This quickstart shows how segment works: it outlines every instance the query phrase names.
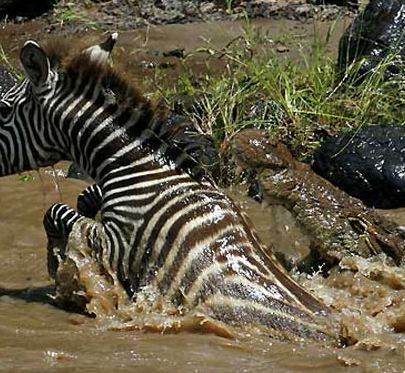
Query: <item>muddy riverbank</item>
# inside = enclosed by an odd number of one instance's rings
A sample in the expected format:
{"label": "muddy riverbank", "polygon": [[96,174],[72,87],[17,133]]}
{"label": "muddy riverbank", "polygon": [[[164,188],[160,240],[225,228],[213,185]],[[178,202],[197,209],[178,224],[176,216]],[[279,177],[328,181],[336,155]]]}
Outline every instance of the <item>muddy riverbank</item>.
{"label": "muddy riverbank", "polygon": [[180,0],[160,1],[142,0],[120,1],[110,0],[96,1],[92,0],[86,1],[67,1],[61,0],[24,3],[18,0],[8,0],[0,3],[0,18],[18,23],[29,22],[33,19],[41,20],[45,25],[44,32],[48,33],[73,32],[82,32],[86,30],[100,30],[104,31],[119,30],[131,30],[152,25],[195,23],[193,22],[232,21],[240,19],[261,17],[261,18],[284,19],[306,21],[310,19],[331,20],[349,14],[353,14],[359,7],[359,1],[322,1],[288,0],[277,1],[271,0],[238,0],[234,1],[218,0]]}
{"label": "muddy riverbank", "polygon": [[[164,80],[166,85],[169,81],[174,85],[180,82],[183,73],[193,71],[196,80],[209,74],[213,76],[221,73],[229,62],[228,58],[220,58],[222,52],[227,52],[227,46],[234,41],[250,32],[258,32],[265,35],[266,41],[261,47],[252,51],[255,55],[272,51],[280,58],[287,59],[301,60],[304,53],[308,51],[318,36],[329,40],[325,52],[331,55],[336,55],[340,37],[352,18],[342,18],[337,21],[316,21],[304,22],[282,19],[267,20],[258,18],[247,23],[243,21],[223,21],[203,23],[163,25],[152,26],[148,28],[120,32],[118,41],[114,51],[114,63],[132,82],[146,90],[158,100],[159,96],[154,81]],[[20,49],[26,40],[31,39],[43,42],[56,36],[42,32],[46,24],[42,21],[33,21],[28,23],[3,25],[0,29],[0,43],[7,54],[8,59],[13,66],[19,67],[18,54]],[[61,31],[58,37],[69,38],[71,43],[78,43],[85,45],[90,45],[102,38],[102,32],[94,30],[88,30],[78,34]],[[181,51],[182,58],[167,53],[175,50]],[[241,41],[240,48],[248,48]]]}

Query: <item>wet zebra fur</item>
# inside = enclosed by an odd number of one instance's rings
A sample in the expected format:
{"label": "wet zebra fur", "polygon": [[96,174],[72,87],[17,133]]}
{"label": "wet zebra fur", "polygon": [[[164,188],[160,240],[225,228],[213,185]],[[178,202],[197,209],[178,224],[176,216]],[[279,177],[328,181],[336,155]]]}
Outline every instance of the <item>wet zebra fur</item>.
{"label": "wet zebra fur", "polygon": [[77,211],[79,214],[89,218],[94,219],[101,208],[102,204],[102,190],[98,185],[94,184],[91,185],[80,193],[77,199]]}
{"label": "wet zebra fur", "polygon": [[328,313],[326,307],[289,277],[262,245],[243,212],[219,189],[195,159],[162,135],[157,135],[164,120],[159,112],[112,69],[106,61],[117,37],[114,33],[105,43],[89,48],[72,56],[66,54],[66,46],[40,47],[36,42],[28,41],[22,49],[20,56],[27,78],[3,97],[0,103],[0,170],[3,175],[50,165],[62,159],[74,161],[97,182],[79,195],[77,211],[64,204],[55,204],[45,213],[44,224],[48,239],[48,269],[52,276],[63,258],[68,236],[74,225],[81,224],[85,216],[93,218],[99,209],[102,221],[86,225],[87,242],[98,261],[114,272],[128,293],[134,300],[141,289],[150,285],[176,305],[191,307],[202,305],[213,318],[235,325],[261,325],[272,330],[270,334],[318,340],[329,339],[317,322],[318,313]]}

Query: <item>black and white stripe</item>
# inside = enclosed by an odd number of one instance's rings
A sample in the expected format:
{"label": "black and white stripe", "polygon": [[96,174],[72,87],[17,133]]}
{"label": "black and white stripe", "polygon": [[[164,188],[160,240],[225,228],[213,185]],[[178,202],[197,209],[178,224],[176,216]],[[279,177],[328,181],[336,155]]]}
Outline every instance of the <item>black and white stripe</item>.
{"label": "black and white stripe", "polygon": [[[7,115],[1,114],[0,141],[0,171],[4,174],[51,164],[61,159],[73,160],[97,182],[78,197],[78,212],[63,204],[53,205],[46,214],[44,222],[49,241],[49,272],[54,275],[59,260],[63,259],[68,235],[74,224],[81,224],[84,216],[92,218],[100,211],[101,222],[87,225],[88,240],[100,261],[114,271],[130,296],[134,298],[147,285],[176,305],[205,307],[212,317],[237,325],[256,324],[273,329],[275,333],[324,340],[326,336],[315,322],[314,313],[325,310],[324,306],[292,280],[266,252],[244,215],[223,192],[218,189],[195,160],[180,148],[157,135],[161,120],[145,99],[136,100],[122,81],[118,81],[109,67],[93,66],[105,63],[106,53],[102,47],[90,48],[76,57],[80,63],[74,62],[66,67],[53,66],[48,72],[39,46],[32,42],[24,47],[30,49],[22,54],[22,62],[29,78],[5,97],[1,104],[10,108]],[[24,54],[33,54],[33,60],[39,67],[26,66],[32,61],[24,61]],[[36,79],[45,83],[38,84]]]}

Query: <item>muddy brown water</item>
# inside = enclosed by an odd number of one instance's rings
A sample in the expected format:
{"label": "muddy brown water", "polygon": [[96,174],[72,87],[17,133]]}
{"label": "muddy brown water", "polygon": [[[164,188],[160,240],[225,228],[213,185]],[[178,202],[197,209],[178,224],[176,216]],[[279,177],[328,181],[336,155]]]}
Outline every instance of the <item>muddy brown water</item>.
{"label": "muddy brown water", "polygon": [[[177,334],[146,333],[113,327],[109,314],[95,319],[61,310],[50,304],[51,285],[46,268],[46,240],[42,225],[43,214],[53,202],[63,202],[74,206],[77,195],[88,184],[82,181],[68,180],[47,169],[37,173],[0,178],[0,291],[0,371],[5,372],[187,372],[345,372],[404,372],[405,365],[405,271],[386,267],[382,261],[370,262],[349,258],[345,265],[350,270],[332,274],[328,281],[319,277],[296,276],[298,280],[338,311],[341,321],[360,342],[355,346],[344,349],[313,345],[302,345],[275,341],[255,330],[243,332],[230,339],[213,335],[184,332]],[[141,80],[147,75],[154,75],[153,71],[142,69],[139,63],[144,59],[155,60],[154,51],[185,47],[188,51],[208,43],[220,48],[241,32],[241,24],[221,22],[211,25],[173,25],[132,32],[123,33],[117,49],[118,59],[125,69],[130,69],[135,80]],[[246,198],[240,189],[228,191],[250,215],[263,240],[290,254],[303,255],[308,249],[308,240],[290,218],[290,214],[278,206],[262,207]],[[10,25],[0,30],[0,42],[15,56],[23,41],[29,38],[44,39],[42,24]],[[259,21],[255,23],[270,34],[291,32],[295,44],[309,41],[314,25],[285,21]],[[289,58],[300,53],[294,47],[290,38],[282,42],[291,48],[282,55]],[[386,212],[405,225],[405,209]],[[91,33],[79,36],[91,42],[98,40],[99,35]],[[207,55],[200,55],[193,66],[204,66]],[[55,172],[61,176],[66,170],[67,164],[58,164]],[[174,65],[169,74],[173,79],[183,66]],[[339,31],[331,42],[331,52],[336,51]],[[324,35],[331,24],[320,24]],[[337,25],[342,30],[346,24],[342,22]]]}
{"label": "muddy brown water", "polygon": [[[338,349],[320,346],[282,343],[254,331],[228,339],[209,334],[183,332],[176,334],[145,333],[131,330],[112,330],[108,318],[96,319],[63,311],[49,304],[47,296],[52,284],[48,278],[46,267],[46,240],[42,225],[43,214],[51,203],[62,201],[74,206],[77,194],[88,184],[83,181],[66,179],[62,176],[67,167],[66,163],[56,166],[56,177],[52,168],[24,175],[14,175],[0,179],[0,260],[2,267],[0,274],[0,356],[0,371],[9,372],[113,372],[168,372],[302,372],[306,371],[329,372],[349,371],[358,372],[402,372],[405,368],[405,335],[376,327],[375,335],[370,337],[371,341],[364,340],[361,346],[356,348]],[[305,242],[285,211],[261,206],[243,196],[240,189],[229,191],[245,210],[250,214],[262,237],[265,241],[291,249],[292,244],[298,250],[305,250]],[[307,286],[314,289],[325,299],[332,297],[339,298],[333,293],[329,293],[321,279],[307,279]],[[387,296],[392,298],[399,295],[398,290],[387,293],[381,292],[382,284],[377,284],[380,291],[376,293],[377,301],[384,302]],[[349,293],[340,299],[347,306],[352,300]],[[361,320],[350,314],[354,322],[375,322],[365,318]],[[405,211],[396,211],[397,218],[405,220]],[[279,224],[280,219],[284,220],[284,224]]]}

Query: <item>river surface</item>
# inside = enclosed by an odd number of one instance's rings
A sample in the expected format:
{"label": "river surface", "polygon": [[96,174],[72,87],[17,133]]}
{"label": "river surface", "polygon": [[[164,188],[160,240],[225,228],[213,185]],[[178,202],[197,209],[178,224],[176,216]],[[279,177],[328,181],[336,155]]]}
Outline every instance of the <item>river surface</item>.
{"label": "river surface", "polygon": [[[221,337],[215,335],[184,332],[178,334],[143,332],[112,326],[108,315],[97,314],[96,319],[68,312],[51,305],[52,283],[48,278],[46,260],[46,239],[42,224],[43,214],[53,202],[63,202],[74,206],[77,195],[88,183],[63,177],[68,164],[58,164],[55,170],[48,169],[28,174],[11,176],[0,179],[0,288],[0,372],[9,372],[209,372],[405,372],[405,271],[386,267],[383,262],[366,262],[350,258],[346,264],[350,271],[333,273],[327,281],[319,276],[296,276],[298,280],[314,292],[340,314],[340,321],[359,342],[355,346],[343,349],[322,346],[281,343],[253,331]],[[241,32],[241,24],[221,22],[210,26],[198,25],[175,25],[153,28],[149,30],[123,33],[117,48],[117,59],[124,69],[130,70],[135,81],[154,74],[153,69],[144,69],[142,61],[158,61],[162,58],[152,52],[185,47],[188,52],[203,45],[221,48]],[[288,212],[279,207],[262,207],[250,200],[238,189],[229,191],[249,214],[264,241],[289,254],[305,255],[309,242],[292,220]],[[256,23],[272,36],[275,32],[291,33],[294,38],[284,38],[281,44],[288,46],[281,54],[289,58],[299,55],[300,51],[291,46],[309,42],[314,25],[296,22],[269,20]],[[24,41],[29,38],[44,39],[42,24],[10,25],[0,30],[0,41],[13,58]],[[405,225],[405,209],[386,212]],[[171,77],[175,77],[185,65],[172,58]],[[90,34],[71,36],[91,41],[99,40],[100,35]],[[192,66],[205,66],[207,55],[198,55]],[[331,51],[335,51],[339,35],[337,31],[331,42]],[[324,36],[332,23],[320,24]],[[346,25],[341,22],[336,25],[341,31]]]}
{"label": "river surface", "polygon": [[[61,201],[73,205],[78,194],[88,184],[83,181],[66,179],[62,176],[68,164],[59,164],[54,170],[48,169],[28,174],[0,178],[0,260],[2,267],[0,274],[0,352],[0,371],[7,372],[133,372],[168,372],[300,372],[310,371],[323,372],[402,372],[405,367],[405,337],[403,333],[393,333],[392,329],[376,328],[375,336],[368,336],[372,341],[363,341],[361,347],[341,349],[317,346],[282,343],[254,332],[227,338],[213,335],[184,332],[177,334],[146,333],[112,326],[107,317],[92,318],[64,311],[50,304],[51,282],[48,278],[46,262],[46,240],[42,225],[43,214],[52,203]],[[284,224],[277,224],[277,219],[287,215],[281,211],[262,207],[246,198],[238,191],[229,191],[250,214],[264,241],[291,249],[294,244],[296,250],[305,250],[305,240],[287,217]],[[322,280],[314,278],[306,281],[308,286],[318,291],[325,299],[335,294],[326,291]],[[340,300],[342,309],[360,300],[348,291]],[[377,284],[376,289],[376,302],[386,301],[383,285]],[[399,289],[389,292],[390,297],[398,296],[403,297],[404,278],[400,277]],[[392,212],[405,221],[405,211]],[[360,322],[375,322],[364,317]],[[353,319],[354,324],[360,320]]]}

